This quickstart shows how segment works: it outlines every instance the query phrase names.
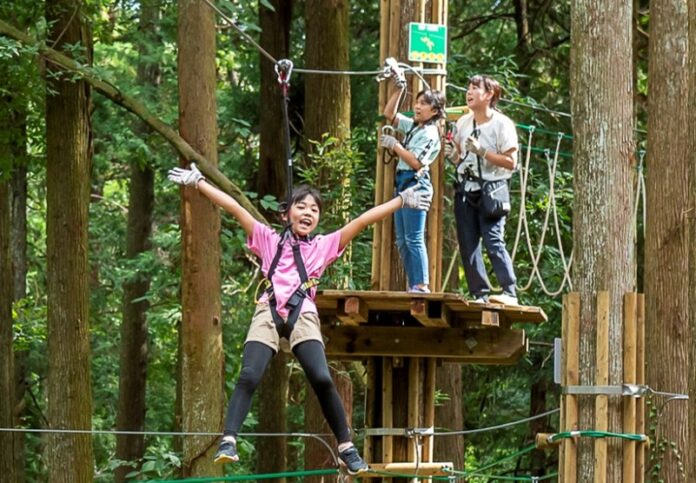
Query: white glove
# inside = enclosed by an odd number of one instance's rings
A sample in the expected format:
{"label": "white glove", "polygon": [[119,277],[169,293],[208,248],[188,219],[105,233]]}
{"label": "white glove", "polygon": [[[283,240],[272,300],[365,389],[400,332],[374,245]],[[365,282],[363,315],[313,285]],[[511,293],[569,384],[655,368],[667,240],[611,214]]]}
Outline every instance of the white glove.
{"label": "white glove", "polygon": [[479,156],[482,158],[484,158],[487,151],[486,149],[482,147],[478,139],[474,138],[473,136],[469,136],[466,140],[465,146],[466,150]]}
{"label": "white glove", "polygon": [[391,150],[389,151],[394,151],[395,147],[400,144],[398,140],[393,136],[386,134],[382,134],[380,137],[380,144],[385,148]]}
{"label": "white glove", "polygon": [[393,82],[396,88],[400,90],[405,88],[406,86],[406,80],[402,70],[397,71],[399,72],[393,72],[392,77]]}
{"label": "white glove", "polygon": [[181,168],[177,167],[169,170],[167,178],[171,181],[180,185],[193,187],[197,188],[198,184],[201,180],[205,180],[205,178],[195,165],[195,163],[190,163],[190,169]]}
{"label": "white glove", "polygon": [[413,186],[399,193],[399,195],[402,199],[404,209],[405,208],[411,208],[425,211],[429,210],[432,200],[432,193],[427,190],[423,190],[418,184]]}
{"label": "white glove", "polygon": [[447,140],[444,144],[444,154],[446,159],[451,160],[457,155],[456,148],[456,147],[453,142]]}

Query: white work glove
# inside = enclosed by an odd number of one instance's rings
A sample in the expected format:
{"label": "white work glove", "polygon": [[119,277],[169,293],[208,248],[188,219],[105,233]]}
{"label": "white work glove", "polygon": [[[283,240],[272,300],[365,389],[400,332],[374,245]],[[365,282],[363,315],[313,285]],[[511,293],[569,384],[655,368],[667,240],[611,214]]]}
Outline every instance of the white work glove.
{"label": "white work glove", "polygon": [[422,187],[418,185],[411,186],[398,194],[402,199],[402,207],[416,209],[424,211],[428,211],[432,201],[432,194],[430,191],[422,189]]}
{"label": "white work glove", "polygon": [[396,146],[400,144],[398,140],[393,136],[386,134],[382,134],[380,137],[380,143],[384,148],[388,149],[393,152]]}
{"label": "white work glove", "polygon": [[205,178],[195,165],[195,163],[190,163],[190,169],[181,168],[177,167],[169,170],[167,178],[171,181],[180,185],[193,187],[197,188],[198,184],[201,180],[205,180]]}
{"label": "white work glove", "polygon": [[474,138],[473,136],[469,136],[466,140],[465,146],[466,150],[482,158],[484,158],[487,151],[486,149],[482,147],[478,139]]}
{"label": "white work glove", "polygon": [[406,80],[402,70],[397,71],[399,72],[394,72],[392,76],[392,79],[394,84],[396,88],[400,90],[405,88],[406,86]]}
{"label": "white work glove", "polygon": [[452,161],[455,156],[457,155],[456,148],[456,147],[454,143],[450,141],[446,141],[444,144],[444,152],[445,158],[451,161]]}

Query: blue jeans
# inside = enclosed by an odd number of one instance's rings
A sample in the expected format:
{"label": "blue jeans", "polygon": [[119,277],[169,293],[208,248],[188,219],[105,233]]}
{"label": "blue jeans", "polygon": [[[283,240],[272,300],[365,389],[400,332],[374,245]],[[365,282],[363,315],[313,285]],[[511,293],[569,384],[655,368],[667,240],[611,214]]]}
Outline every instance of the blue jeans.
{"label": "blue jeans", "polygon": [[458,241],[466,278],[470,294],[474,297],[486,296],[490,291],[490,285],[483,259],[481,244],[482,238],[498,282],[506,295],[517,296],[515,287],[516,279],[513,269],[512,262],[503,238],[505,222],[505,217],[492,221],[485,218],[477,208],[463,200],[462,194],[456,194],[454,206]]}
{"label": "blue jeans", "polygon": [[[428,256],[425,241],[425,231],[427,212],[410,208],[402,208],[394,213],[394,222],[396,237],[396,243],[406,274],[409,288],[418,285],[429,285]],[[432,185],[427,173],[417,181],[413,178],[415,173],[410,170],[401,170],[396,173],[395,181],[397,188],[397,192],[418,183],[426,190],[432,191]]]}

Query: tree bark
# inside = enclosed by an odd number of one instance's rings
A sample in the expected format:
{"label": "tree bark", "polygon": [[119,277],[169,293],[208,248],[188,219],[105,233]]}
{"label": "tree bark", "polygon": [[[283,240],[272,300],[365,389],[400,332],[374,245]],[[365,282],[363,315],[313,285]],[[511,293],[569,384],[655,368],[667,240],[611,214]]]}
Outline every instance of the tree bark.
{"label": "tree bark", "polygon": [[[13,272],[10,248],[11,225],[10,216],[11,209],[9,184],[10,174],[4,169],[0,169],[0,226],[0,392],[3,396],[0,405],[0,427],[5,428],[14,427],[15,378],[14,374],[12,305],[13,299]],[[0,437],[0,474],[9,481],[15,481],[15,435],[10,432],[1,432]],[[10,164],[4,162],[10,159],[10,152],[9,143],[0,141],[0,165]],[[6,129],[9,123],[6,114],[9,110],[5,109],[0,111],[0,129]]]}
{"label": "tree bark", "polygon": [[[282,113],[281,94],[274,65],[265,57],[260,56],[261,85],[260,90],[261,101],[260,106],[260,130],[259,169],[256,184],[258,193],[262,196],[268,194],[276,196],[279,201],[284,200],[287,185],[286,180],[287,147],[283,141],[285,137]],[[271,11],[259,2],[259,20],[261,28],[260,45],[276,59],[284,59],[289,57],[289,39],[293,0],[271,0],[275,11]]]}
{"label": "tree bark", "polygon": [[[692,108],[688,115],[690,147],[688,152],[689,180],[689,220],[690,224],[689,235],[689,282],[688,286],[689,302],[690,337],[689,342],[690,351],[689,358],[689,378],[688,382],[689,392],[689,405],[688,424],[689,450],[686,455],[687,481],[696,481],[696,451],[692,451],[696,446],[696,372],[693,368],[696,363],[696,116]],[[688,0],[689,22],[689,63],[688,106],[696,105],[696,0]]]}
{"label": "tree bark", "polygon": [[[598,291],[608,291],[610,295],[609,334],[609,384],[622,384],[622,301],[624,293],[635,289],[635,252],[632,226],[633,186],[635,167],[632,98],[633,91],[631,45],[631,4],[623,2],[605,2],[601,0],[572,0],[571,85],[571,105],[574,124],[574,206],[573,229],[574,245],[573,284],[581,298],[580,331],[580,385],[595,384],[596,357],[596,295]],[[593,442],[581,440],[578,446],[578,482],[590,482],[595,478]],[[621,481],[621,441],[609,440],[607,481]],[[579,429],[594,429],[594,398],[579,398]],[[621,400],[613,397],[609,402],[609,431],[621,431]]]}
{"label": "tree bark", "polygon": [[[149,290],[151,278],[147,272],[138,272],[133,279],[124,283],[121,334],[119,397],[117,424],[118,430],[143,431],[146,411],[145,400],[149,348],[147,314],[149,306],[148,300],[141,300]],[[150,241],[154,204],[154,172],[145,159],[135,158],[130,163],[129,202],[126,257],[132,260],[150,249]],[[150,60],[152,47],[156,44],[158,33],[157,23],[160,16],[158,0],[142,2],[139,29],[140,44],[138,48],[140,57],[137,76],[138,84],[144,87],[144,92],[156,88],[159,83],[159,64]],[[144,436],[140,434],[117,436],[116,458],[120,460],[135,462],[138,469],[144,454]],[[124,482],[128,473],[133,469],[129,464],[115,469],[115,481]],[[152,131],[141,122],[133,129],[138,137],[146,139]]]}
{"label": "tree bark", "polygon": [[[182,188],[182,334],[182,411],[184,431],[203,432],[222,428],[224,374],[224,363],[220,317],[220,248],[219,244],[220,216],[218,209],[207,199],[192,188]],[[216,76],[215,58],[216,52],[214,11],[203,2],[195,0],[179,0],[178,37],[179,121],[181,136],[216,166],[217,162]],[[222,468],[212,463],[219,438],[207,437],[188,437],[184,439],[183,471],[185,476],[222,475]],[[181,158],[181,165],[186,166],[189,160]]]}
{"label": "tree bark", "polygon": [[141,103],[131,97],[125,95],[114,85],[95,76],[92,71],[61,53],[44,45],[0,19],[0,34],[18,40],[24,45],[36,48],[40,55],[54,65],[66,71],[79,75],[81,79],[90,84],[95,90],[140,118],[155,131],[166,139],[179,154],[185,159],[196,162],[203,174],[220,188],[234,198],[258,220],[266,222],[265,218],[251,202],[241,189],[218,170],[216,165],[207,160],[204,156],[197,151],[172,128],[154,115]]}
{"label": "tree bark", "polygon": [[[646,380],[648,385],[657,390],[685,394],[688,390],[689,313],[688,270],[688,217],[689,140],[679,134],[687,124],[689,107],[682,100],[688,89],[688,14],[686,2],[682,0],[652,0],[650,4],[650,20],[648,116],[648,142],[647,161],[648,175],[646,180],[647,210],[645,256],[646,339],[650,341],[646,346]],[[656,443],[652,452],[651,465],[660,464],[660,477],[669,482],[686,481],[675,453],[676,449],[682,458],[694,448],[688,448],[688,426],[684,422],[688,416],[688,404],[669,403],[657,420]],[[660,439],[666,440],[667,450],[660,455]]]}
{"label": "tree bark", "polygon": [[[286,176],[287,148],[284,142],[285,137],[282,113],[281,94],[274,66],[266,58],[260,57],[261,84],[260,129],[260,155],[258,176],[256,182],[259,195],[274,194],[279,201],[284,201],[287,183]],[[258,389],[258,429],[263,432],[285,432],[287,419],[286,414],[288,383],[288,356],[281,351],[269,365],[267,372]],[[289,36],[293,2],[289,0],[271,0],[274,12],[259,3],[259,20],[261,28],[260,45],[277,59],[289,58]],[[287,440],[283,437],[259,438],[256,443],[257,450],[256,469],[259,473],[284,471],[287,467]],[[274,455],[272,459],[266,456]]]}
{"label": "tree bark", "polygon": [[[436,427],[459,431],[463,429],[464,423],[462,399],[463,395],[462,378],[462,365],[445,363],[437,369],[437,376],[436,387],[442,392],[448,395],[450,399],[435,407],[435,415]],[[452,462],[455,468],[465,468],[465,445],[463,436],[434,437],[434,461],[443,461]]]}
{"label": "tree bark", "polygon": [[[61,74],[52,66],[48,66],[46,109],[47,206],[47,263],[48,353],[49,365],[47,391],[48,399],[48,420],[53,429],[91,429],[91,366],[89,337],[88,240],[88,211],[91,163],[90,87],[86,82],[55,78],[51,74]],[[49,480],[53,482],[90,482],[93,478],[93,461],[91,435],[87,434],[64,434],[52,433],[47,436],[46,459]],[[46,16],[51,28],[48,39],[60,50],[64,45],[80,45],[89,60],[91,56],[91,40],[82,19],[82,2],[74,0],[47,0],[46,5]]]}

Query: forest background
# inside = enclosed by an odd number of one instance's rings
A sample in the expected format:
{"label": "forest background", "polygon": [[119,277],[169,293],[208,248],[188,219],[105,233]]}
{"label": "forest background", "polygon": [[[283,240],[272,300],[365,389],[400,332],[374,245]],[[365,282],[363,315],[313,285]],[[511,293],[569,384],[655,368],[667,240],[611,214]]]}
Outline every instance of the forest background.
{"label": "forest background", "polygon": [[[457,377],[459,392],[438,391],[439,408],[456,415],[457,426],[437,425],[452,430],[483,428],[540,414],[559,407],[559,386],[553,383],[553,339],[561,334],[561,293],[571,289],[564,272],[573,248],[573,128],[570,116],[571,5],[569,1],[501,0],[482,2],[449,2],[447,86],[448,105],[464,105],[468,77],[479,72],[494,76],[505,87],[500,109],[518,123],[523,163],[529,151],[524,211],[518,211],[521,187],[519,176],[513,178],[514,208],[507,224],[508,247],[513,249],[523,304],[542,307],[550,318],[547,324],[527,328],[532,342],[529,354],[513,367],[462,366]],[[179,188],[165,180],[167,170],[181,161],[166,139],[108,98],[92,92],[88,112],[91,145],[88,165],[88,295],[90,427],[97,431],[114,429],[125,411],[119,403],[119,384],[128,354],[121,329],[130,305],[140,304],[140,326],[148,336],[133,348],[146,356],[139,368],[147,382],[143,430],[172,431],[182,430],[181,341],[182,242]],[[42,428],[53,426],[50,413],[48,311],[51,283],[47,272],[49,208],[47,186],[53,179],[47,167],[47,103],[55,94],[52,82],[79,84],[80,75],[60,73],[31,43],[17,41],[0,35],[0,174],[6,203],[0,205],[8,231],[13,270],[3,270],[3,301],[11,290],[11,326],[3,316],[3,335],[9,332],[14,359],[12,421],[4,427]],[[153,116],[176,129],[180,118],[181,67],[176,59],[183,42],[196,46],[199,37],[181,38],[180,7],[187,2],[106,0],[32,2],[23,0],[0,3],[0,19],[50,46],[58,47],[85,66],[85,75],[116,87],[125,96],[143,102]],[[305,86],[312,75],[295,73],[291,80],[289,107],[296,178],[319,186],[328,204],[320,228],[328,232],[373,203],[379,117],[378,88],[373,75],[351,76],[348,89],[330,99]],[[269,220],[284,189],[280,97],[271,63],[221,18],[216,16],[215,79],[217,141],[215,145],[219,168]],[[219,299],[224,348],[226,401],[240,368],[242,344],[254,306],[252,301],[259,278],[258,265],[244,248],[244,235],[230,218],[221,217]],[[307,45],[310,30],[328,28],[317,1],[217,1],[245,32],[300,66],[309,66],[318,46]],[[115,435],[96,434],[91,437],[93,480],[173,477],[190,472],[191,464],[178,437],[148,434],[141,442],[141,460],[125,465]],[[450,459],[471,469],[510,455],[531,443],[536,432],[559,430],[556,413],[533,423],[462,437]],[[285,418],[263,420],[263,396],[257,398],[242,431],[295,432],[305,429],[305,383],[299,367],[290,362],[268,375],[263,387],[284,386],[287,409]],[[642,174],[648,128],[648,1],[635,0],[632,18],[636,173]],[[350,0],[342,36],[348,47],[347,67],[354,71],[379,71],[379,1]],[[12,436],[12,470],[20,482],[49,480],[53,441],[38,432]],[[372,232],[367,230],[325,276],[323,287],[370,288]],[[495,471],[502,476],[548,475],[556,471],[556,452],[536,452],[511,459]],[[459,264],[449,186],[446,192],[444,270],[455,264],[447,283],[450,290],[466,292]],[[309,133],[304,125],[315,99],[326,113],[335,104],[350,101],[347,127]],[[353,388],[353,426],[359,430],[363,420],[364,374],[360,365],[335,364]],[[262,438],[240,440],[241,461],[234,473],[264,469]],[[650,475],[658,481],[664,453],[673,453],[677,473],[683,474],[684,449],[667,439],[652,447]],[[635,289],[643,289],[644,203],[636,196],[633,228],[638,258]],[[288,439],[281,465],[291,470],[304,467],[304,441]],[[548,207],[556,206],[558,221],[541,237]],[[64,41],[77,18],[86,42]],[[139,221],[144,238],[139,249],[129,233]],[[519,219],[522,212],[529,225],[529,244]],[[640,193],[640,176],[636,176],[635,193]],[[141,195],[133,194],[134,184],[142,188]]]}

